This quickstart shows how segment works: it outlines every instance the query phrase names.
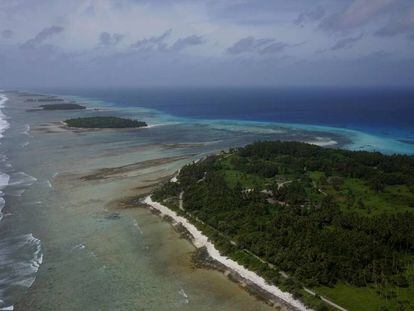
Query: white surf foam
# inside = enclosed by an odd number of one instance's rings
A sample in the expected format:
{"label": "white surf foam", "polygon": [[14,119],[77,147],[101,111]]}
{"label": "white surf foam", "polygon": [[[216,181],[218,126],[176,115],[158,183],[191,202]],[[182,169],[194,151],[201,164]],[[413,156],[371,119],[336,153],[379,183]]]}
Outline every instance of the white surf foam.
{"label": "white surf foam", "polygon": [[79,245],[74,245],[76,246],[72,247],[72,251],[76,251],[85,249],[87,247],[83,244],[77,244]]}
{"label": "white surf foam", "polygon": [[53,189],[53,186],[50,180],[45,180],[45,183],[48,188]]}
{"label": "white surf foam", "polygon": [[10,180],[7,186],[7,194],[13,196],[22,196],[26,189],[32,185],[32,184],[38,180],[34,177],[29,175],[23,172],[18,172],[10,174]]}
{"label": "white surf foam", "polygon": [[183,300],[184,304],[188,304],[189,302],[188,296],[184,290],[184,289],[181,288],[178,293],[181,295],[184,300],[184,302]]}
{"label": "white surf foam", "polygon": [[2,268],[0,271],[0,310],[13,310],[12,302],[14,302],[17,292],[23,293],[27,288],[31,287],[35,280],[36,274],[43,261],[43,257],[40,240],[36,238],[31,234],[26,234],[0,240],[0,264]]}
{"label": "white surf foam", "polygon": [[146,129],[150,128],[154,128],[158,127],[167,126],[171,124],[165,123],[161,124],[150,124],[145,127],[142,128],[148,128]]}
{"label": "white surf foam", "polygon": [[1,94],[0,95],[0,138],[4,137],[3,136],[4,131],[9,127],[9,123],[7,122],[6,117],[3,113],[1,109],[4,108],[4,105],[8,99],[5,95]]}
{"label": "white surf foam", "polygon": [[15,172],[17,173],[12,173],[10,176],[9,186],[17,186],[15,185],[24,186],[29,186],[38,180],[36,178],[27,174],[23,172]]}
{"label": "white surf foam", "polygon": [[133,219],[133,224],[137,229],[140,233],[142,236],[143,234],[143,232],[141,228],[135,219],[134,221]]}
{"label": "white surf foam", "polygon": [[30,132],[31,128],[29,124],[25,124],[25,127],[23,132],[21,133],[28,136],[30,136]]}
{"label": "white surf foam", "polygon": [[2,190],[8,185],[10,178],[10,176],[9,175],[4,173],[0,173],[0,190]]}
{"label": "white surf foam", "polygon": [[[5,206],[4,193],[2,190],[8,185],[10,178],[11,177],[7,174],[2,172],[0,172],[0,222],[3,217],[2,210]],[[5,130],[9,127],[9,123],[7,122],[6,117],[3,113],[1,109],[4,108],[5,103],[8,99],[5,95],[1,94],[0,95],[0,140],[4,135]],[[0,155],[2,163],[3,162],[8,158],[4,155]]]}
{"label": "white surf foam", "polygon": [[[17,295],[21,295],[27,288],[31,287],[35,280],[36,274],[43,260],[43,254],[41,248],[41,241],[34,237],[32,233],[9,237],[0,239],[0,310],[14,310],[13,302],[16,301]],[[24,191],[24,189],[35,182],[36,178],[22,172],[6,174],[0,171],[0,221],[3,215],[1,212],[5,205],[4,194],[4,190],[9,194],[21,195]],[[9,126],[6,117],[1,110],[8,99],[4,94],[0,94],[0,139],[4,137],[4,132]],[[0,154],[0,162],[6,162],[7,158],[4,154]],[[5,163],[4,166],[11,170],[12,167],[10,163]],[[25,132],[29,133],[30,127],[26,126]]]}
{"label": "white surf foam", "polygon": [[315,145],[323,147],[332,146],[337,145],[338,143],[338,142],[334,140],[329,138],[319,137],[315,137],[315,139],[314,140],[304,141],[306,143]]}
{"label": "white surf foam", "polygon": [[3,215],[2,211],[5,205],[5,201],[3,197],[1,197],[5,194],[1,191],[0,192],[0,221],[2,220],[3,216]]}

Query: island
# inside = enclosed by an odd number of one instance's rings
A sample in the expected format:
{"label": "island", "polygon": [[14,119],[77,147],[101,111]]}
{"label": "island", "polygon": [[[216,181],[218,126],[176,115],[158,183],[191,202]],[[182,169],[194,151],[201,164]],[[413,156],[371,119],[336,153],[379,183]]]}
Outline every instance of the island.
{"label": "island", "polygon": [[[44,95],[35,95],[38,97],[42,97],[40,98],[30,98],[25,100],[28,102],[59,102],[66,101],[63,98],[53,97],[48,96],[44,97]],[[26,95],[29,96],[33,96],[31,95]]]}
{"label": "island", "polygon": [[398,155],[387,156],[377,152],[353,151],[324,148],[304,143],[275,141],[257,143],[211,156],[183,167],[175,178],[156,189],[148,201],[172,211],[193,225],[205,235],[223,255],[228,257],[264,278],[268,284],[273,284],[316,310],[406,310],[414,308],[414,156]]}
{"label": "island", "polygon": [[61,104],[48,104],[40,105],[39,107],[43,110],[81,110],[86,109],[86,107],[75,103],[63,103]]}
{"label": "island", "polygon": [[26,112],[32,112],[47,111],[51,111],[70,110],[82,110],[86,109],[86,107],[75,103],[55,103],[53,104],[44,104],[34,108],[27,109]]}
{"label": "island", "polygon": [[109,128],[137,128],[146,127],[148,123],[141,121],[123,118],[110,116],[98,116],[96,117],[83,117],[65,120],[64,124],[70,127],[91,129],[96,128],[102,129]]}

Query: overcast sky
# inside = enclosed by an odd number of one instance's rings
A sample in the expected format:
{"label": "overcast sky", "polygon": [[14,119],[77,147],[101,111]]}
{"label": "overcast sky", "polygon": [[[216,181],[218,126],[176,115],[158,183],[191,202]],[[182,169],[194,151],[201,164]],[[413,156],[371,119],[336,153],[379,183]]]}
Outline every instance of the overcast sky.
{"label": "overcast sky", "polygon": [[414,0],[184,0],[0,0],[0,88],[59,86],[243,86],[414,86]]}

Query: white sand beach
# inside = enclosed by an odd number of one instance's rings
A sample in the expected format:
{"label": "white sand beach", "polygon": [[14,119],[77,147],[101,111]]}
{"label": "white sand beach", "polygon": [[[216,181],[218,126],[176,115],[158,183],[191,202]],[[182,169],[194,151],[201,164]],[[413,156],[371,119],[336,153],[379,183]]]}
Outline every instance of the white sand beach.
{"label": "white sand beach", "polygon": [[176,213],[165,206],[152,200],[150,196],[147,196],[143,202],[147,204],[152,208],[159,211],[162,215],[166,215],[172,218],[176,222],[185,227],[192,236],[194,246],[198,248],[205,247],[212,258],[232,270],[236,272],[242,277],[258,286],[267,292],[282,300],[289,305],[299,310],[310,310],[303,303],[298,300],[294,299],[292,295],[279,289],[278,287],[268,284],[263,278],[234,261],[220,254],[220,252],[215,248],[214,244],[209,241],[207,236],[206,236],[185,218],[176,214]]}

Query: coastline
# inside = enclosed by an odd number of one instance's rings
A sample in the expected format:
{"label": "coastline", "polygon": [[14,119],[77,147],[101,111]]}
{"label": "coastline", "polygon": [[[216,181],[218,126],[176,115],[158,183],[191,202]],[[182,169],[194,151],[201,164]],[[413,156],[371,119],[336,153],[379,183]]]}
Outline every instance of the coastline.
{"label": "coastline", "polygon": [[[15,297],[23,294],[26,290],[32,286],[36,279],[38,271],[43,261],[43,253],[41,239],[30,230],[25,230],[23,227],[13,226],[13,222],[16,221],[12,207],[37,180],[23,170],[16,169],[9,158],[9,140],[15,130],[12,116],[3,112],[3,108],[9,110],[10,106],[6,102],[12,101],[13,96],[10,97],[8,92],[1,91],[0,96],[0,144],[3,148],[0,158],[0,223],[1,227],[0,234],[0,265],[2,268],[0,271],[0,310],[15,310]],[[25,131],[18,133],[27,137],[31,128],[29,126],[23,130]],[[29,143],[17,144],[22,148],[26,147]],[[7,211],[3,214],[3,209]],[[8,122],[8,119],[13,121]]]}
{"label": "coastline", "polygon": [[294,299],[290,293],[284,292],[274,285],[269,285],[263,278],[234,261],[220,254],[212,242],[210,242],[208,238],[184,217],[178,215],[167,207],[158,202],[153,201],[149,195],[142,201],[151,208],[158,211],[163,216],[168,216],[175,222],[183,226],[192,236],[192,243],[197,249],[205,247],[210,257],[214,260],[218,262],[237,274],[242,278],[252,283],[261,289],[295,310],[311,310],[298,300]]}

